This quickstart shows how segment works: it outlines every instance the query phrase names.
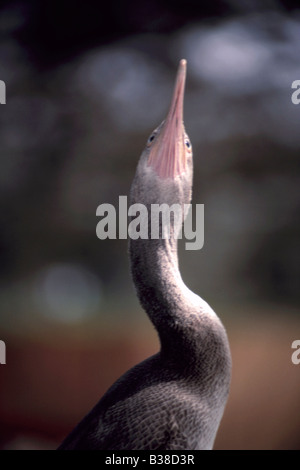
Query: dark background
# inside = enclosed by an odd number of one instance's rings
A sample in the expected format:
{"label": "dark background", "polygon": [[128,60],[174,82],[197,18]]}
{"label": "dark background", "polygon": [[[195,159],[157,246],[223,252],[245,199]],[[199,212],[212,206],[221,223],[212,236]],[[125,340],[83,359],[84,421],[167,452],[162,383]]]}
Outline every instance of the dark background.
{"label": "dark background", "polygon": [[207,2],[131,1],[114,3],[53,1],[2,2],[0,8],[0,79],[6,81],[6,104],[0,106],[0,227],[0,339],[6,342],[8,364],[0,366],[0,442],[2,448],[54,448],[122,372],[158,349],[154,330],[138,304],[129,274],[126,240],[99,240],[96,236],[96,207],[104,202],[118,205],[118,195],[127,195],[141,151],[150,132],[161,122],[167,112],[179,59],[187,58],[188,66],[185,106],[185,125],[193,144],[195,169],[193,202],[205,204],[205,243],[202,251],[190,252],[180,246],[181,271],[186,284],[210,303],[227,327],[233,356],[233,378],[230,398],[216,442],[216,449],[300,449],[300,365],[291,364],[291,341],[300,338],[299,298],[299,187],[300,107],[291,103],[291,83],[300,78],[300,10],[296,1],[230,1]]}

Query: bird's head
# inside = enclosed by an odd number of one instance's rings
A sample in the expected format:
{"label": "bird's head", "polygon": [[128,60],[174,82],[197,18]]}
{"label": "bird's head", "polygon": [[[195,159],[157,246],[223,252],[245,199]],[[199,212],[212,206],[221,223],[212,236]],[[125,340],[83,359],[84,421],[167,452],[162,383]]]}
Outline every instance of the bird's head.
{"label": "bird's head", "polygon": [[140,158],[135,177],[131,190],[131,202],[148,205],[153,204],[189,204],[191,199],[193,166],[192,159],[192,147],[188,136],[185,131],[183,120],[183,113],[184,93],[186,74],[186,60],[181,60],[179,66],[171,104],[166,118],[151,134],[148,140]]}

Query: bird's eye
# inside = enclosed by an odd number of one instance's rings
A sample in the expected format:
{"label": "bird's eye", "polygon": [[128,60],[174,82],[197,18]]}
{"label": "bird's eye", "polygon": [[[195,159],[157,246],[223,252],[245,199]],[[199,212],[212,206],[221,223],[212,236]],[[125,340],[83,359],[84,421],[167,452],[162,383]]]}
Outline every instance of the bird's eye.
{"label": "bird's eye", "polygon": [[185,140],[185,144],[187,148],[187,149],[191,149],[191,144],[189,140],[189,139],[186,138]]}
{"label": "bird's eye", "polygon": [[148,139],[147,144],[150,145],[153,141],[155,138],[156,134],[154,133],[152,133]]}

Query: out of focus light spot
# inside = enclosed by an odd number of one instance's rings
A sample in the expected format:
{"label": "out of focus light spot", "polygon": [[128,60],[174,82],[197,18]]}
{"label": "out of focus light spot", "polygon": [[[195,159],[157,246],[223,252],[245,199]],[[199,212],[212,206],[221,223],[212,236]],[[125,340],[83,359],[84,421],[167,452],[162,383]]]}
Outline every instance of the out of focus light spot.
{"label": "out of focus light spot", "polygon": [[270,59],[271,55],[268,45],[250,35],[248,31],[239,23],[232,22],[216,29],[199,27],[189,31],[183,39],[183,45],[184,53],[187,57],[191,73],[196,77],[210,82],[219,88],[230,88],[230,91],[243,91],[256,88],[261,80],[260,74]]}
{"label": "out of focus light spot", "polygon": [[164,69],[157,64],[149,62],[144,56],[136,51],[124,48],[120,45],[114,48],[102,49],[83,58],[78,68],[75,80],[80,89],[94,100],[98,100],[106,106],[108,115],[124,130],[142,130],[150,127],[160,119],[168,104],[168,96],[171,96],[170,88],[172,86],[167,79],[167,75]]}
{"label": "out of focus light spot", "polygon": [[190,129],[194,129],[193,142],[220,141],[237,136],[245,136],[266,135],[273,140],[290,147],[297,147],[300,142],[300,134],[298,130],[298,108],[289,104],[291,83],[300,75],[300,65],[297,59],[300,55],[300,19],[296,17],[292,19],[278,14],[262,15],[258,14],[225,21],[216,25],[206,26],[199,24],[186,29],[175,39],[176,49],[188,62],[188,73],[198,85],[193,92],[193,99],[189,100],[188,93],[186,101],[189,106],[189,115],[192,115]]}
{"label": "out of focus light spot", "polygon": [[185,31],[178,40],[178,47],[183,55],[187,57],[190,72],[196,80],[204,81],[224,93],[236,95],[247,93],[257,93],[272,89],[285,88],[287,84],[287,77],[299,71],[299,63],[294,60],[300,53],[299,33],[300,29],[299,20],[286,18],[279,15],[258,15],[254,17],[247,17],[236,20],[230,20],[216,26],[206,27],[202,25],[196,26]]}
{"label": "out of focus light spot", "polygon": [[99,279],[90,271],[80,265],[66,264],[57,264],[48,267],[39,273],[34,284],[34,300],[42,314],[54,320],[59,320],[67,322],[75,322],[80,321],[94,314],[101,304],[101,288]]}

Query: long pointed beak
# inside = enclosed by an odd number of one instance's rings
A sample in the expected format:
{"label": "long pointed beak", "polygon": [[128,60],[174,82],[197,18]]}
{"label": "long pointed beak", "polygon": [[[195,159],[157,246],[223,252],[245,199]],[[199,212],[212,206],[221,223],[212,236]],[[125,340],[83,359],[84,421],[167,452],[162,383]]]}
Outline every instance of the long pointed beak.
{"label": "long pointed beak", "polygon": [[184,172],[186,168],[186,158],[185,135],[183,120],[183,114],[184,94],[186,75],[186,60],[182,59],[179,64],[174,90],[170,108],[167,116],[161,127],[157,136],[151,145],[148,161],[148,165],[152,167],[161,178],[174,178]]}

